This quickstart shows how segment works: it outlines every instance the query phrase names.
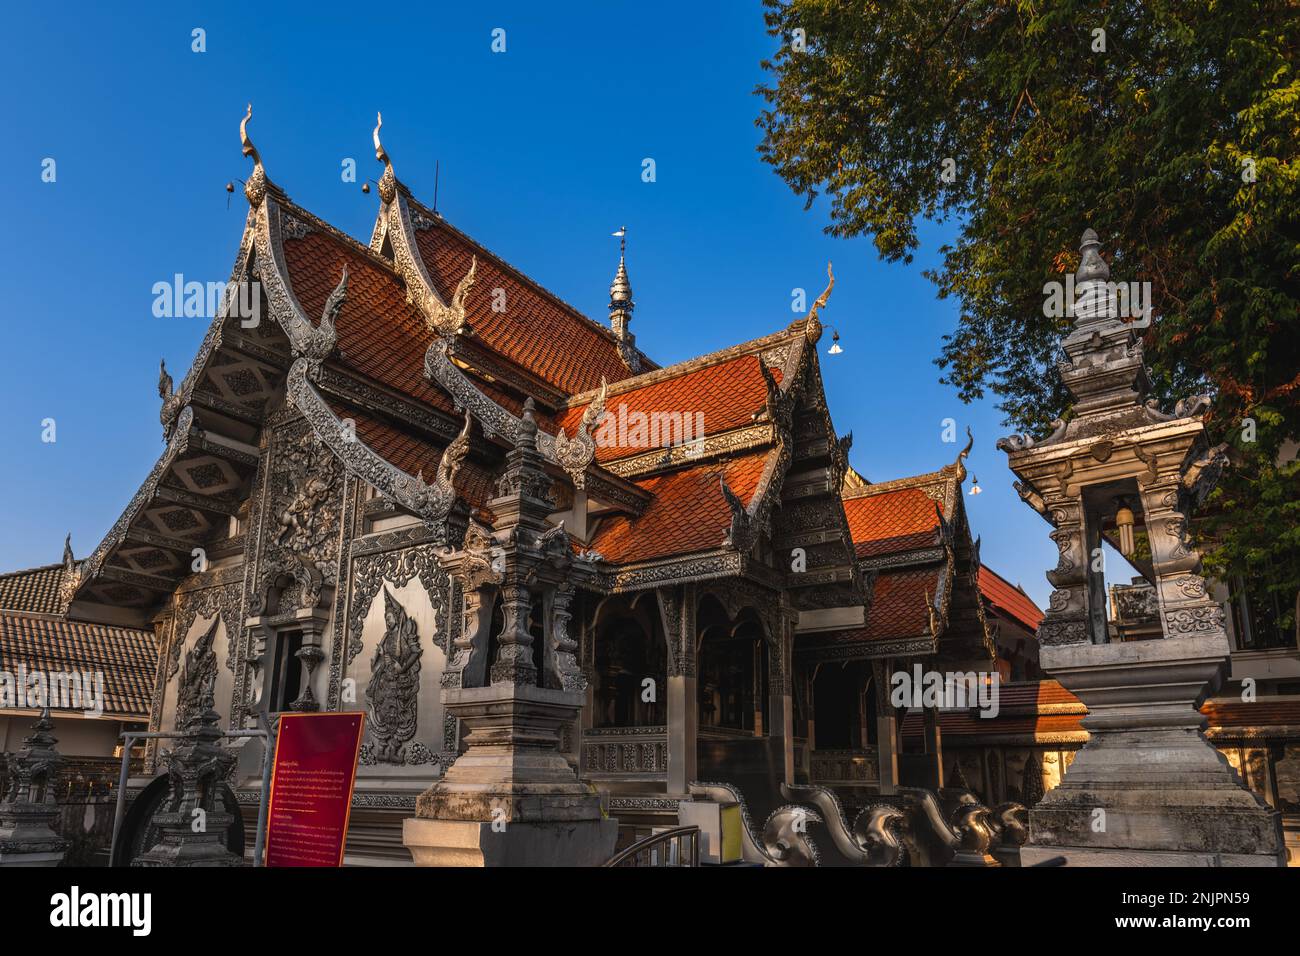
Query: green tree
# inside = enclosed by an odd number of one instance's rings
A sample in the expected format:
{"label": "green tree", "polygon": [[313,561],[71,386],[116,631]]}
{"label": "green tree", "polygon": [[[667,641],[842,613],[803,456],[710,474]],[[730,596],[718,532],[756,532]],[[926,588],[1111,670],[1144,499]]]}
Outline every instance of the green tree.
{"label": "green tree", "polygon": [[957,239],[941,248],[942,267],[927,273],[942,296],[960,303],[958,327],[945,338],[936,362],[964,402],[995,394],[1008,424],[1041,435],[1070,402],[1056,369],[1059,340],[1069,321],[1045,316],[1043,286],[1077,267],[1079,236],[1087,225],[1100,235],[1115,280],[1152,282],[1154,321],[1143,340],[1159,398],[1166,402],[1205,389],[1215,398],[1207,421],[1213,440],[1231,443],[1233,463],[1199,525],[1210,571],[1223,578],[1271,569],[1274,590],[1293,603],[1300,583],[1300,471],[1294,444],[1300,433],[1300,4],[1297,0],[1194,0],[1095,2],[1079,0],[765,0],[767,28],[781,46],[764,64],[761,155],[810,206],[822,194],[829,199],[830,234],[870,237],[884,259],[911,261],[919,218],[957,221]]}

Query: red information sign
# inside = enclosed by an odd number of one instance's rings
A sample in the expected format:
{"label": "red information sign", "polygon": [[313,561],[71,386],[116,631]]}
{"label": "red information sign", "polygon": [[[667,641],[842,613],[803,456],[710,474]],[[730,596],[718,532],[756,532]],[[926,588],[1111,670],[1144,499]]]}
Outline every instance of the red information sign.
{"label": "red information sign", "polygon": [[280,717],[268,813],[265,860],[268,867],[342,866],[352,797],[364,723],[364,713],[287,713]]}

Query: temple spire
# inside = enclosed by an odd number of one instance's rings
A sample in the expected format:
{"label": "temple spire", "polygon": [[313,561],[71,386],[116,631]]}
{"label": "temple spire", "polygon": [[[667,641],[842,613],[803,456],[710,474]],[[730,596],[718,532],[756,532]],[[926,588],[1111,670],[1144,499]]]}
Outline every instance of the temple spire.
{"label": "temple spire", "polygon": [[1075,294],[1074,313],[1076,326],[1090,325],[1096,322],[1117,318],[1112,313],[1112,298],[1109,291],[1110,268],[1100,254],[1100,242],[1096,232],[1089,227],[1083,234],[1080,247],[1080,264],[1075,275]]}
{"label": "temple spire", "polygon": [[624,362],[632,372],[639,373],[641,367],[640,356],[635,347],[635,337],[630,331],[630,324],[634,307],[631,288],[626,267],[626,225],[612,235],[620,238],[620,258],[615,277],[610,287],[610,297],[609,310],[611,327],[617,341],[620,354]]}

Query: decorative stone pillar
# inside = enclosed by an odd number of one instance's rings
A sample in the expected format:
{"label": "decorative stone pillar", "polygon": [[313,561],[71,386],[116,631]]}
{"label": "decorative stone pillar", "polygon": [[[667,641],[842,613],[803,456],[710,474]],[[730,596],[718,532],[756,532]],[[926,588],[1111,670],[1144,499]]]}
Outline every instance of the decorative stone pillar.
{"label": "decorative stone pillar", "polygon": [[57,741],[52,734],[53,725],[48,708],[44,708],[20,751],[8,757],[9,790],[0,804],[0,867],[55,867],[62,861],[69,844],[55,832],[59,814],[55,791],[60,778],[64,759],[55,748]]}
{"label": "decorative stone pillar", "polygon": [[794,753],[794,713],[792,688],[794,624],[797,614],[783,613],[772,615],[776,640],[769,644],[771,665],[769,669],[769,701],[770,727],[766,730],[770,736],[781,739],[783,756],[783,780],[788,786],[794,783],[795,758]]}
{"label": "decorative stone pillar", "polygon": [[924,738],[925,752],[930,768],[930,774],[934,781],[934,787],[939,790],[945,786],[942,747],[942,736],[939,724],[939,712],[937,707],[923,707]]}
{"label": "decorative stone pillar", "polygon": [[664,588],[657,591],[664,626],[668,655],[667,680],[668,763],[667,794],[684,798],[690,794],[690,785],[698,779],[698,690],[694,590],[691,585],[681,588]]}
{"label": "decorative stone pillar", "polygon": [[152,849],[133,860],[132,867],[234,867],[243,865],[243,860],[227,849],[228,831],[235,818],[223,809],[220,788],[237,760],[235,753],[221,744],[224,735],[219,726],[220,716],[214,711],[210,695],[206,707],[192,720],[175,748],[166,755],[171,791],[164,810],[154,815],[153,824],[160,832],[160,840]]}
{"label": "decorative stone pillar", "polygon": [[[461,550],[444,556],[444,566],[458,577],[467,596],[481,590],[483,596],[466,602],[477,610],[451,660],[440,695],[444,707],[466,727],[466,749],[439,780],[417,799],[416,816],[404,821],[403,841],[419,866],[598,865],[612,855],[618,823],[603,816],[598,796],[583,785],[561,751],[562,736],[580,714],[586,685],[573,653],[576,646],[567,633],[575,563],[563,526],[550,527],[550,481],[536,446],[536,427],[530,399],[495,496],[487,505],[497,519],[493,530],[471,525]],[[486,661],[491,602],[486,599],[496,585],[501,591],[504,621],[494,660]],[[533,601],[540,601],[544,633],[540,679],[528,623]],[[476,680],[484,672],[489,684]]]}
{"label": "decorative stone pillar", "polygon": [[871,661],[873,690],[876,696],[877,734],[877,746],[879,769],[879,787],[882,794],[888,795],[897,793],[899,780],[898,743],[899,722],[890,700],[890,676],[893,662],[889,659],[876,659]]}
{"label": "decorative stone pillar", "polygon": [[[1047,576],[1056,589],[1038,633],[1041,666],[1087,705],[1090,738],[1058,785],[1030,810],[1030,838],[1021,855],[1026,865],[1063,855],[1071,865],[1281,865],[1284,857],[1279,817],[1245,788],[1234,770],[1201,734],[1207,722],[1197,708],[1222,683],[1230,651],[1221,608],[1210,599],[1200,572],[1200,557],[1185,540],[1188,512],[1206,494],[1224,463],[1223,446],[1209,449],[1200,415],[1209,401],[1198,397],[1179,402],[1171,416],[1144,399],[1149,387],[1141,340],[1116,309],[1117,297],[1094,232],[1084,233],[1073,328],[1063,343],[1062,377],[1075,399],[1073,416],[1040,443],[1022,435],[1001,439],[1021,497],[1051,523],[1060,561]],[[1129,530],[1144,533],[1151,553],[1146,571],[1158,595],[1163,639],[1111,643],[1100,542],[1128,538]],[[1144,564],[1135,543],[1129,546],[1138,568]]]}

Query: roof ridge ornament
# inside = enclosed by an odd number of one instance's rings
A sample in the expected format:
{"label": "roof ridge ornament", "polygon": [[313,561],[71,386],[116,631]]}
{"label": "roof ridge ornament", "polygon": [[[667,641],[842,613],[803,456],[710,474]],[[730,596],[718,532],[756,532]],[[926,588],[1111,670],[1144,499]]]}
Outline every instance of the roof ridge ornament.
{"label": "roof ridge ornament", "polygon": [[397,196],[397,181],[391,159],[381,142],[380,133],[382,126],[382,113],[377,110],[377,122],[373,132],[373,137],[376,159],[385,164],[385,169],[378,184],[378,189],[381,200],[385,205],[390,204]]}
{"label": "roof ridge ornament", "polygon": [[969,455],[973,447],[973,435],[968,424],[966,431],[968,441],[964,448],[959,452],[957,457],[950,467],[956,472],[958,485],[962,484],[967,474],[967,470],[965,466],[964,461]]}
{"label": "roof ridge ornament", "polygon": [[450,302],[445,305],[436,301],[431,297],[421,297],[420,303],[425,307],[421,310],[424,314],[430,331],[437,335],[446,336],[461,334],[466,328],[465,300],[474,283],[477,269],[477,256],[473,255],[469,270],[457,285]]}
{"label": "roof ridge ornament", "polygon": [[255,208],[259,206],[265,197],[268,184],[260,153],[248,135],[247,126],[252,115],[251,101],[247,106],[247,112],[240,124],[241,151],[244,156],[251,157],[254,163],[253,171],[244,185],[244,192],[251,206]]}
{"label": "roof ridge ornament", "polygon": [[568,437],[561,426],[555,437],[555,456],[573,482],[576,489],[585,489],[585,471],[595,458],[596,444],[593,436],[604,416],[608,387],[606,379],[602,376],[601,391],[585,410],[572,438]]}
{"label": "roof ridge ornament", "polygon": [[158,383],[158,392],[162,402],[160,413],[160,423],[163,429],[163,440],[167,441],[183,402],[183,396],[174,390],[172,376],[167,372],[164,358],[160,362],[160,369]]}
{"label": "roof ridge ornament", "polygon": [[818,298],[814,302],[805,321],[805,336],[815,345],[820,339],[822,332],[822,324],[819,317],[819,311],[826,306],[835,284],[835,279],[833,273],[832,262],[828,260],[827,267],[828,285]]}

